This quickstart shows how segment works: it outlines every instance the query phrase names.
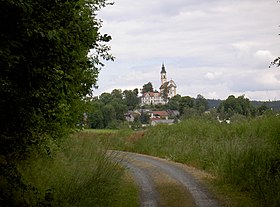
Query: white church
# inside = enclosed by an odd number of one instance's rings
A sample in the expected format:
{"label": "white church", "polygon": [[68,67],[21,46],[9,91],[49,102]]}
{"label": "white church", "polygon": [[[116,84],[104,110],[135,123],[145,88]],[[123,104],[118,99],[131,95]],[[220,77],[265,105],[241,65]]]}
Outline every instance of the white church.
{"label": "white church", "polygon": [[172,80],[168,81],[167,79],[167,75],[166,70],[164,64],[162,64],[161,75],[161,85],[159,89],[159,91],[149,92],[144,93],[141,98],[141,105],[148,105],[153,104],[151,105],[162,104],[166,104],[170,98],[174,97],[177,94],[176,89],[177,91],[177,87],[174,81]]}

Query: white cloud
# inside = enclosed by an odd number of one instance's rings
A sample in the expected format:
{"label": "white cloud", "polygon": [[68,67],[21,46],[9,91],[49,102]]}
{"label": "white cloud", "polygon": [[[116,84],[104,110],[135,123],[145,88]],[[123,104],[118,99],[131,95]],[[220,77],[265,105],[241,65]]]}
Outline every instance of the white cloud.
{"label": "white cloud", "polygon": [[279,40],[279,9],[280,5],[273,1],[261,0],[256,1],[246,0],[227,1],[217,0],[210,1],[180,0],[173,1],[165,0],[145,0],[139,1],[117,0],[115,5],[105,8],[101,13],[100,18],[105,21],[102,32],[112,34],[113,40],[109,43],[112,47],[112,52],[118,59],[113,63],[108,64],[101,72],[99,79],[100,88],[95,92],[100,93],[105,90],[123,87],[131,88],[136,86],[140,87],[151,80],[157,88],[160,83],[159,74],[162,61],[166,62],[168,77],[174,79],[178,86],[178,92],[184,95],[194,95],[201,94],[213,98],[225,98],[231,94],[248,93],[255,99],[268,99],[262,91],[269,91],[280,100],[279,87],[279,70],[269,70],[268,66],[275,56],[280,55]]}

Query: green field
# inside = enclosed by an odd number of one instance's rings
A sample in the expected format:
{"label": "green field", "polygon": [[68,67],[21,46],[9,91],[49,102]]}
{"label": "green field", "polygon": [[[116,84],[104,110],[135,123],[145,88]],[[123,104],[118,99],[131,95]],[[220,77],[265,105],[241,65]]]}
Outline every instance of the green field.
{"label": "green field", "polygon": [[18,168],[22,175],[26,184],[33,187],[30,189],[26,189],[22,196],[19,191],[17,195],[22,197],[17,200],[25,199],[26,206],[90,206],[113,206],[117,207],[128,206],[137,206],[138,201],[137,192],[137,188],[133,182],[124,172],[124,170],[111,161],[107,156],[105,148],[95,139],[80,136],[77,134],[72,137],[57,150],[57,152],[53,153],[53,157],[45,157],[35,153],[26,161],[19,163]]}
{"label": "green field", "polygon": [[280,116],[264,116],[254,119],[248,119],[231,124],[221,124],[216,121],[203,118],[188,119],[172,126],[160,125],[149,128],[144,131],[133,131],[129,129],[115,130],[86,130],[76,133],[52,153],[52,157],[46,157],[34,152],[27,160],[20,162],[17,166],[26,184],[37,187],[24,190],[23,195],[18,192],[19,200],[24,199],[26,204],[32,206],[138,206],[138,195],[137,188],[127,173],[107,157],[106,150],[111,149],[130,151],[156,156],[187,164],[206,171],[212,174],[214,179],[204,181],[218,196],[226,206],[279,206],[280,200]]}
{"label": "green field", "polygon": [[107,146],[113,149],[132,151],[164,158],[187,164],[208,171],[217,178],[211,183],[211,187],[219,192],[226,205],[233,206],[280,206],[280,116],[265,116],[254,119],[248,119],[230,124],[221,124],[216,121],[203,118],[194,118],[183,121],[179,124],[170,126],[160,125],[149,129],[143,132],[137,132],[132,135],[127,135],[124,139],[120,136],[116,136],[101,139]]}

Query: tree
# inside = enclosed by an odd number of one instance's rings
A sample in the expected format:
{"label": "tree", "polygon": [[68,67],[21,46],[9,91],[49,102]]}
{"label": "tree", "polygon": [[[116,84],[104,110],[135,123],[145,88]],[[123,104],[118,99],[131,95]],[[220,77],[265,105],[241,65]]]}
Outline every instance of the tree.
{"label": "tree", "polygon": [[[83,111],[82,104],[85,97],[91,93],[92,87],[96,85],[96,80],[102,63],[101,59],[110,60],[114,58],[108,53],[109,47],[104,44],[112,38],[108,35],[101,35],[99,31],[101,23],[96,17],[96,12],[107,4],[105,0],[80,0],[66,1],[58,0],[54,1],[36,0],[16,1],[12,0],[0,1],[0,19],[1,23],[0,32],[0,114],[1,126],[0,145],[5,147],[0,148],[1,165],[0,175],[1,179],[6,176],[2,169],[12,169],[7,167],[19,159],[24,159],[34,144],[37,149],[47,150],[48,139],[59,140],[66,134],[75,127]],[[12,189],[7,188],[3,190],[0,185],[0,201],[12,200],[13,184],[7,181]],[[21,178],[19,174],[14,170],[15,177]]]}
{"label": "tree", "polygon": [[150,115],[149,114],[144,112],[144,110],[141,110],[140,120],[142,124],[149,124],[150,120]]}
{"label": "tree", "polygon": [[124,101],[125,100],[114,98],[111,103],[112,106],[114,107],[116,115],[116,119],[120,121],[124,121],[125,120],[124,115],[127,110],[127,107]]}
{"label": "tree", "polygon": [[106,104],[108,105],[105,105],[102,109],[104,120],[104,127],[106,127],[112,122],[116,120],[116,113],[115,108],[110,104]]}
{"label": "tree", "polygon": [[269,110],[269,109],[265,103],[264,103],[259,107],[257,109],[259,115],[263,115],[265,112]]}
{"label": "tree", "polygon": [[177,95],[171,98],[167,104],[167,107],[172,110],[179,110],[180,108],[180,102],[182,97],[178,94]]}
{"label": "tree", "polygon": [[96,129],[100,129],[105,128],[104,123],[103,108],[105,105],[101,102],[98,100],[93,100],[90,105],[90,109],[88,111],[88,117],[90,125],[90,127]]}
{"label": "tree", "polygon": [[149,83],[143,85],[142,92],[142,94],[149,92],[153,92],[154,91],[153,86],[151,82],[147,82]]}
{"label": "tree", "polygon": [[113,98],[111,94],[106,92],[104,93],[102,93],[99,98],[100,101],[104,104],[109,104],[112,100]]}
{"label": "tree", "polygon": [[207,101],[202,95],[198,94],[196,99],[195,100],[195,108],[200,112],[198,113],[203,113],[204,111],[208,109],[208,103]]}
{"label": "tree", "polygon": [[114,89],[111,93],[111,94],[113,98],[122,100],[123,99],[122,90],[120,89]]}
{"label": "tree", "polygon": [[125,90],[123,93],[125,103],[129,110],[132,110],[136,108],[136,107],[139,103],[139,99],[137,95],[138,93],[138,89],[136,94],[135,88],[133,91],[129,90]]}
{"label": "tree", "polygon": [[228,118],[234,115],[235,114],[240,114],[248,117],[255,114],[255,109],[251,104],[249,100],[243,96],[240,96],[236,98],[232,95],[230,95],[226,100],[222,101],[218,108],[218,112],[223,113],[226,117],[224,118]]}
{"label": "tree", "polygon": [[137,98],[139,93],[138,89],[139,88],[135,88],[133,91],[133,93],[134,93]]}
{"label": "tree", "polygon": [[187,109],[195,107],[194,106],[194,101],[191,97],[187,96],[185,96],[181,98],[179,105],[179,111],[181,115],[183,115]]}
{"label": "tree", "polygon": [[[0,68],[1,100],[0,104],[1,116],[1,145],[8,146],[2,153],[10,154],[15,150],[20,150],[8,147],[12,145],[10,142],[15,142],[17,146],[23,146],[27,143],[38,143],[42,134],[48,133],[58,138],[63,130],[71,128],[76,124],[74,107],[82,98],[91,93],[92,86],[95,86],[100,64],[100,57],[107,59],[113,58],[107,53],[109,48],[105,47],[102,42],[111,40],[109,35],[101,35],[98,31],[101,26],[95,15],[96,11],[106,4],[105,0],[97,1],[56,1],[30,0],[28,1],[1,1],[0,6],[1,10],[0,15],[0,20],[6,23],[1,26],[0,41],[1,45],[0,60]],[[92,55],[88,56],[89,50],[92,50]],[[34,134],[39,135],[34,138]]]}

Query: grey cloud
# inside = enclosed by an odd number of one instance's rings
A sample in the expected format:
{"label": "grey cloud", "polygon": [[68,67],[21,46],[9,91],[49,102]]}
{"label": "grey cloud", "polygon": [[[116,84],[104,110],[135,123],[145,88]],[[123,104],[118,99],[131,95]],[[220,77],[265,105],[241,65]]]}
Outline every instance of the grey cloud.
{"label": "grey cloud", "polygon": [[[114,73],[117,77],[111,87],[125,86],[124,78],[128,87],[133,85],[132,81],[137,73],[140,86],[147,81],[157,80],[157,73],[162,61],[168,61],[172,77],[178,84],[178,90],[186,95],[196,93],[200,90],[212,96],[224,96],[228,93],[251,91],[250,96],[261,98],[262,93],[256,91],[271,90],[280,90],[276,74],[267,70],[272,58],[280,55],[279,42],[279,11],[280,4],[272,1],[262,0],[255,1],[247,0],[226,1],[222,0],[178,0],[174,1],[168,0],[146,0],[138,1],[118,0],[115,5],[104,9],[100,16],[104,21],[103,32],[111,34],[113,38],[111,43],[113,55],[119,60],[103,69],[99,84],[108,84],[104,79]],[[177,71],[172,75],[172,69]],[[149,69],[151,77],[147,76]]]}

